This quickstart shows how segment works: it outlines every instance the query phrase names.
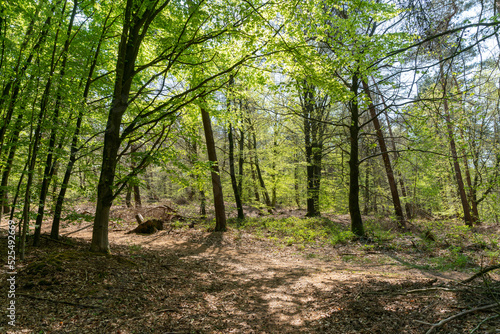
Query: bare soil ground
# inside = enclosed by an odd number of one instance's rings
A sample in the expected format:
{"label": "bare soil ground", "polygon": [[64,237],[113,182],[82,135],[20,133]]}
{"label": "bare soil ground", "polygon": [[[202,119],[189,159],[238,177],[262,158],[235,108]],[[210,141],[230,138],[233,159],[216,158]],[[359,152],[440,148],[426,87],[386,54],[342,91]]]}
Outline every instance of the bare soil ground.
{"label": "bare soil ground", "polygon": [[[26,260],[18,265],[16,280],[16,326],[9,326],[6,314],[7,301],[6,267],[2,269],[0,292],[0,333],[285,333],[426,333],[432,324],[472,307],[488,303],[485,296],[463,291],[464,286],[457,282],[471,276],[471,272],[435,272],[408,265],[409,258],[418,260],[418,251],[403,254],[398,250],[366,248],[359,241],[342,245],[300,248],[283,246],[245,230],[231,229],[225,233],[209,232],[202,226],[166,229],[151,235],[126,234],[136,225],[131,218],[136,213],[121,209],[114,212],[115,221],[110,228],[111,255],[105,256],[88,252],[92,232],[88,222],[67,223],[63,226],[61,243],[44,239],[41,247],[28,249]],[[435,328],[438,333],[469,333],[486,317],[494,315],[474,312]],[[482,325],[475,333],[496,333],[500,323],[497,318]],[[6,250],[6,238],[0,238],[1,248]],[[338,216],[339,224],[347,223],[346,217]],[[6,264],[6,252],[2,251],[1,262]],[[1,236],[6,234],[3,220]]]}

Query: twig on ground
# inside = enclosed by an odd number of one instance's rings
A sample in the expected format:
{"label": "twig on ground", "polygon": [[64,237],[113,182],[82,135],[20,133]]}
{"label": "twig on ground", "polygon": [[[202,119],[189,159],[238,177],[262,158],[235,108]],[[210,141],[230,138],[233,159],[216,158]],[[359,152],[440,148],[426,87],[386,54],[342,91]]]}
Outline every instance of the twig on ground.
{"label": "twig on ground", "polygon": [[481,276],[491,271],[498,269],[500,269],[500,264],[496,264],[498,265],[494,265],[483,268],[481,271],[475,274],[469,278],[461,282],[464,283],[468,283]]}
{"label": "twig on ground", "polygon": [[67,236],[74,233],[81,231],[90,227],[94,225],[93,223],[91,224],[86,226],[75,231],[70,232],[63,235],[63,236]]}
{"label": "twig on ground", "polygon": [[16,295],[37,300],[45,301],[62,304],[85,308],[90,308],[101,309],[103,308],[99,306],[82,304],[75,303],[64,301],[60,301],[47,298],[39,297],[27,294],[17,293],[16,294]]}
{"label": "twig on ground", "polygon": [[76,245],[62,241],[54,239],[49,236],[43,235],[41,235],[41,237],[49,241],[50,241],[61,244],[65,245],[70,246],[76,247]]}
{"label": "twig on ground", "polygon": [[479,307],[475,308],[464,311],[447,318],[444,319],[436,323],[432,324],[417,320],[414,321],[423,324],[430,325],[431,327],[426,333],[426,334],[430,334],[437,328],[442,326],[450,321],[458,318],[470,313],[486,310],[491,309],[496,307],[500,307],[500,304],[497,303],[486,305]]}
{"label": "twig on ground", "polygon": [[430,287],[432,288],[419,289],[409,290],[403,293],[404,294],[417,293],[421,292],[438,291],[446,291],[453,292],[464,291],[461,289],[453,289],[441,287]]}
{"label": "twig on ground", "polygon": [[[482,324],[489,320],[496,318],[500,316],[499,314],[498,314],[491,316],[484,319],[469,333],[472,334],[478,330]],[[498,330],[497,331],[498,333]]]}

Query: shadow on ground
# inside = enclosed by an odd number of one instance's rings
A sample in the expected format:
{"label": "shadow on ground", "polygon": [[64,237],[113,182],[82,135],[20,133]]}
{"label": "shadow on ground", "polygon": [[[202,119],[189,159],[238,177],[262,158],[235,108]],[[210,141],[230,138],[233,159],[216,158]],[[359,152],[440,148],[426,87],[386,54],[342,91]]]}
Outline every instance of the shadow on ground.
{"label": "shadow on ground", "polygon": [[[71,245],[48,242],[37,249],[29,249],[26,264],[17,274],[16,321],[15,332],[50,333],[424,333],[429,327],[414,321],[435,322],[444,314],[453,313],[454,301],[445,305],[439,292],[425,296],[403,293],[408,290],[425,288],[432,284],[429,280],[401,276],[396,279],[369,279],[366,274],[347,265],[281,254],[276,249],[227,246],[222,233],[199,233],[195,237],[182,239],[180,235],[163,233],[143,238],[138,235],[138,244],[114,244],[112,256],[102,256],[87,252],[88,242],[84,240],[66,239]],[[470,326],[455,326],[451,325],[443,329],[445,333],[469,333]],[[4,315],[0,321],[0,332],[11,330]],[[0,295],[7,296],[6,280],[2,278]],[[7,299],[1,298],[0,307],[5,311]],[[163,237],[161,246],[154,243]],[[6,240],[1,239],[2,247],[6,246]]]}

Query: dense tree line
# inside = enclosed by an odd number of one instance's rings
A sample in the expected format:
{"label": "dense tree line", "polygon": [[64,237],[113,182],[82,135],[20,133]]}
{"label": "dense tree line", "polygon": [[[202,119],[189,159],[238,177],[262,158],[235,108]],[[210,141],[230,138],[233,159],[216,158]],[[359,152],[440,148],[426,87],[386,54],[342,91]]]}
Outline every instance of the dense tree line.
{"label": "dense tree line", "polygon": [[21,255],[34,221],[34,244],[39,245],[42,224],[53,214],[51,238],[58,238],[62,212],[83,197],[96,203],[92,251],[110,252],[107,238],[110,208],[120,201],[141,206],[141,195],[157,200],[182,196],[199,200],[203,215],[208,197],[215,203],[216,231],[226,230],[226,201],[234,202],[238,219],[245,219],[244,205],[251,205],[269,213],[280,206],[306,207],[306,216],[317,216],[326,211],[350,214],[353,234],[364,236],[362,214],[379,213],[393,215],[401,229],[413,217],[435,213],[462,217],[467,225],[498,219],[500,145],[498,8],[495,3],[450,0],[373,2],[369,1],[233,1],[126,0],[117,2],[94,0],[42,0],[31,3],[12,1],[0,4],[0,115],[1,197],[3,211],[19,222]]}

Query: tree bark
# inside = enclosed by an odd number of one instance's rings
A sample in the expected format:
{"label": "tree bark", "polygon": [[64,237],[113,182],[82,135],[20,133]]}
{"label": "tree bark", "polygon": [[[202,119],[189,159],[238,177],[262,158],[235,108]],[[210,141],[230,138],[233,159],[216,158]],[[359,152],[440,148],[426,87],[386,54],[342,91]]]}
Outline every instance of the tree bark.
{"label": "tree bark", "polygon": [[222,187],[219,172],[218,162],[216,153],[216,149],[213,134],[210,117],[209,113],[202,107],[200,107],[201,113],[207,148],[208,159],[211,164],[211,173],[212,185],[214,200],[215,214],[216,222],[215,231],[227,231],[225,210]]}
{"label": "tree bark", "polygon": [[463,180],[459,162],[458,157],[454,136],[453,126],[452,124],[447,96],[447,83],[444,74],[443,70],[443,66],[441,63],[440,70],[441,81],[443,92],[443,109],[447,132],[455,175],[455,178],[457,183],[458,191],[462,206],[464,217],[465,224],[468,226],[473,226],[474,222],[471,215],[470,208],[467,197]]}
{"label": "tree bark", "polygon": [[[255,198],[256,202],[260,202],[260,196],[259,194],[257,181],[255,173],[255,166],[254,157],[250,156],[251,174],[253,183],[254,193]],[[252,150],[250,147],[250,151]]]}
{"label": "tree bark", "polygon": [[253,144],[253,148],[255,163],[255,167],[257,178],[263,194],[265,203],[268,209],[269,213],[272,213],[272,204],[262,175],[256,150],[256,136],[254,131],[252,134]]}
{"label": "tree bark", "polygon": [[238,186],[236,174],[235,169],[234,148],[233,129],[231,123],[229,123],[228,128],[229,155],[229,161],[230,173],[231,181],[235,199],[237,210],[238,219],[242,220],[245,218],[242,205],[242,201],[240,196],[241,192]]}
{"label": "tree bark", "polygon": [[359,84],[358,78],[356,74],[354,74],[352,80],[351,91],[354,95],[349,104],[349,106],[351,117],[351,122],[349,126],[350,142],[349,179],[349,209],[351,220],[351,231],[358,236],[364,236],[364,228],[359,205],[359,162],[358,158],[359,152],[359,134],[360,130],[359,121],[359,110],[357,101]]}
{"label": "tree bark", "polygon": [[131,198],[132,196],[132,186],[129,184],[127,188],[127,190],[125,200],[126,206],[127,208],[131,208],[132,206]]}
{"label": "tree bark", "polygon": [[474,223],[472,218],[463,180],[458,158],[453,132],[453,128],[449,111],[448,102],[445,96],[443,103],[444,108],[447,131],[453,163],[454,170],[459,194],[463,210],[465,224],[472,227]]}
{"label": "tree bark", "polygon": [[380,149],[389,184],[393,202],[393,204],[399,227],[404,229],[406,226],[405,220],[400,200],[396,182],[393,171],[382,130],[379,122],[375,108],[367,82],[363,80],[362,83],[364,91],[367,96],[370,100],[369,107],[370,114],[375,128]]}
{"label": "tree bark", "polygon": [[239,195],[242,200],[243,198],[243,184],[244,162],[244,157],[243,153],[244,149],[244,130],[240,128],[240,135],[238,141],[239,146],[238,159],[238,185]]}
{"label": "tree bark", "polygon": [[300,190],[299,183],[299,168],[297,163],[295,163],[294,172],[294,183],[295,197],[295,201],[299,210],[301,210],[300,195],[300,193],[299,188]]}
{"label": "tree bark", "polygon": [[[377,85],[375,86],[380,96],[385,110],[384,113],[390,138],[392,139],[391,141],[392,149],[394,152],[394,162],[399,158],[399,154],[397,150],[396,143],[392,130],[391,124],[388,115],[387,110],[388,108],[386,104],[385,99]],[[396,176],[398,177],[400,186],[401,187],[401,191],[403,198],[408,199],[408,194],[403,177],[399,171],[396,171]],[[405,209],[406,213],[406,217],[408,220],[412,218],[411,206],[406,200]]]}
{"label": "tree bark", "polygon": [[319,195],[321,178],[323,147],[322,133],[324,125],[320,120],[323,116],[319,109],[324,111],[322,107],[317,105],[315,87],[304,80],[300,88],[302,91],[301,102],[304,132],[307,180],[307,211],[306,216],[311,217],[320,216],[319,201]]}
{"label": "tree bark", "polygon": [[123,115],[128,107],[128,100],[131,88],[132,80],[135,75],[135,64],[140,46],[141,42],[141,37],[140,33],[145,18],[141,19],[137,17],[133,17],[132,12],[134,4],[133,0],[128,0],[126,5],[120,44],[119,44],[112,104],[108,114],[108,118],[105,132],[100,176],[97,188],[97,203],[90,250],[94,252],[105,253],[110,253],[108,236],[109,214],[112,203],[114,198],[113,187],[118,157],[118,151],[121,144],[120,131]]}

